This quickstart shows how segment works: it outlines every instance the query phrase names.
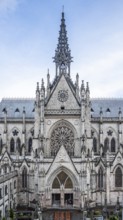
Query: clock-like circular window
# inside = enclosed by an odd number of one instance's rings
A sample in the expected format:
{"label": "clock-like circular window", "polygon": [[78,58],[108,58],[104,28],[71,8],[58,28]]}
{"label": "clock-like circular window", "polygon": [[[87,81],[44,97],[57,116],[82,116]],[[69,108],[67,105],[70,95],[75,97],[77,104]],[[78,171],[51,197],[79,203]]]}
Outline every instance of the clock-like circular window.
{"label": "clock-like circular window", "polygon": [[58,95],[58,100],[61,102],[66,102],[68,98],[68,91],[66,90],[59,90]]}

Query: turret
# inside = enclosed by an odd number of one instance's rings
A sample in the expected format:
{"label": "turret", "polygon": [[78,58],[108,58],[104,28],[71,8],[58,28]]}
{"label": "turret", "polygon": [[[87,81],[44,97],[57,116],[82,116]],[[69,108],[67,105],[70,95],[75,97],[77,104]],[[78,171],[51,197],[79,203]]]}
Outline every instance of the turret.
{"label": "turret", "polygon": [[100,109],[100,126],[99,131],[100,129],[99,133],[100,131],[100,144],[103,145],[103,112],[101,107]]}
{"label": "turret", "polygon": [[82,101],[80,102],[85,101],[85,91],[84,80],[82,80],[81,88],[80,89],[81,100]]}
{"label": "turret", "polygon": [[[5,107],[4,112],[4,138],[3,143],[7,149],[7,111]],[[2,152],[4,152],[5,149],[4,148]]]}
{"label": "turret", "polygon": [[25,120],[26,114],[25,107],[23,107],[23,116],[22,121],[23,119],[22,130],[22,135],[23,137],[22,144],[25,144],[26,134],[25,135],[26,131],[26,125]]}
{"label": "turret", "polygon": [[88,106],[90,102],[90,94],[89,83],[87,81],[86,86],[86,99]]}
{"label": "turret", "polygon": [[85,117],[86,123],[86,131],[87,137],[91,137],[91,121],[90,123],[91,119],[91,114],[90,99],[90,93],[89,84],[87,81],[86,86],[86,119]]}
{"label": "turret", "polygon": [[37,83],[36,92],[35,108],[35,116],[34,131],[34,138],[38,138],[39,134],[40,119],[40,96],[39,83]]}
{"label": "turret", "polygon": [[44,82],[42,78],[41,87],[41,92],[40,90],[41,96],[41,105],[40,109],[41,107],[40,113],[41,111],[41,119],[40,117],[41,123],[41,127],[40,131],[41,133],[40,134],[42,138],[44,135],[44,105],[45,95],[45,91]]}
{"label": "turret", "polygon": [[40,102],[40,93],[39,86],[39,82],[37,82],[36,95],[36,106],[38,106],[39,108]]}
{"label": "turret", "polygon": [[50,77],[49,70],[48,68],[47,79],[47,97],[49,97],[50,93]]}
{"label": "turret", "polygon": [[79,74],[77,72],[76,77],[76,81],[75,85],[76,89],[76,96],[79,101]]}
{"label": "turret", "polygon": [[119,126],[118,130],[119,138],[119,146],[122,142],[122,121],[121,123],[122,117],[122,112],[120,107],[119,109],[119,113],[118,111],[119,119]]}

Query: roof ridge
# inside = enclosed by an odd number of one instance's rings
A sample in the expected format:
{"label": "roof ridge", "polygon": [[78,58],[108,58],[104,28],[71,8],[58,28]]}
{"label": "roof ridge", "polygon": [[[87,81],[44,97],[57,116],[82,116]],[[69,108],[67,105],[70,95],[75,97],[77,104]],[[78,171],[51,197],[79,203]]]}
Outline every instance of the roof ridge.
{"label": "roof ridge", "polygon": [[3,97],[1,101],[5,101],[9,100],[7,101],[11,100],[15,101],[16,100],[20,101],[27,100],[35,100],[34,96],[33,98],[26,98],[22,97],[24,98],[14,97],[9,97],[7,98],[6,96],[4,99]]}
{"label": "roof ridge", "polygon": [[92,100],[123,100],[123,97],[92,97],[94,98],[89,98]]}

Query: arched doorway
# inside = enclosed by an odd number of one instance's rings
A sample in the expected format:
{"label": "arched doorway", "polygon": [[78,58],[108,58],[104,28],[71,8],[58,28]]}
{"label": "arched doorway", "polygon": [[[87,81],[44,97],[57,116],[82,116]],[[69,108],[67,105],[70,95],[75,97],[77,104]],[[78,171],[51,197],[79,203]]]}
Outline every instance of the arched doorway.
{"label": "arched doorway", "polygon": [[52,183],[52,205],[55,206],[72,206],[73,204],[73,183],[70,177],[63,171],[62,171],[57,174],[57,175],[54,179]]}

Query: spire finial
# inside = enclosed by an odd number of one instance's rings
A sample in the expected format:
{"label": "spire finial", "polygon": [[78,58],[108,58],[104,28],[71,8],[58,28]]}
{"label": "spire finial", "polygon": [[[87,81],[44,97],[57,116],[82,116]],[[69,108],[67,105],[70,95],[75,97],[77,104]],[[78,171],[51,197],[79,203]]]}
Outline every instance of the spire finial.
{"label": "spire finial", "polygon": [[64,4],[62,7],[62,13],[64,13]]}
{"label": "spire finial", "polygon": [[89,82],[87,82],[86,85],[86,92],[89,92]]}
{"label": "spire finial", "polygon": [[39,82],[37,82],[37,89],[35,90],[39,91]]}
{"label": "spire finial", "polygon": [[85,90],[84,84],[84,80],[82,80],[81,88],[81,92],[83,90]]}
{"label": "spire finial", "polygon": [[70,76],[70,65],[72,61],[71,52],[69,48],[69,46],[68,41],[66,28],[64,14],[64,9],[63,7],[61,22],[59,34],[57,49],[55,51],[55,57],[54,55],[53,59],[56,65],[56,75],[59,75],[63,73],[68,74],[66,75]]}

